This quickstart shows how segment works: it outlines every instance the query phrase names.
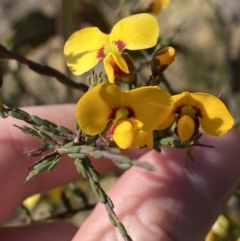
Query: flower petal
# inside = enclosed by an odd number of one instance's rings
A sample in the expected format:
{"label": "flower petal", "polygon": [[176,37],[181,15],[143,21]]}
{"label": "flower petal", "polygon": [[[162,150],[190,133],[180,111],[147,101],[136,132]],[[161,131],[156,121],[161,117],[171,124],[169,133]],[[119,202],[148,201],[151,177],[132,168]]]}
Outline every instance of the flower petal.
{"label": "flower petal", "polygon": [[110,42],[116,42],[120,41],[124,45],[126,49],[135,50],[149,48],[155,46],[158,40],[159,34],[159,26],[156,18],[149,14],[144,13],[142,14],[138,14],[127,17],[119,21],[113,28],[109,36]]}
{"label": "flower petal", "polygon": [[176,114],[183,115],[187,115],[193,118],[198,117],[200,117],[202,105],[201,102],[196,99],[194,99],[192,94],[188,92],[183,92],[183,93],[176,95],[172,96],[173,99],[175,103],[173,113]]}
{"label": "flower petal", "polygon": [[105,128],[108,122],[108,118],[111,113],[112,109],[120,106],[121,102],[121,90],[116,85],[108,83],[104,83],[96,86],[91,89],[84,94],[80,99],[77,104],[76,109],[76,115],[79,127],[85,134],[92,135],[96,135],[101,133]]}
{"label": "flower petal", "polygon": [[114,67],[116,64],[113,59],[112,57],[112,53],[110,53],[104,58],[103,62],[105,71],[106,71],[106,74],[108,78],[108,80],[110,83],[114,83],[115,76],[114,73]]}
{"label": "flower petal", "polygon": [[132,147],[134,140],[138,134],[141,129],[143,125],[142,123],[132,118],[131,119],[125,120],[121,120],[119,121],[114,125],[113,138],[116,143],[120,148],[125,149]]}
{"label": "flower petal", "polygon": [[189,116],[188,115],[184,115],[178,120],[177,125],[177,130],[179,138],[183,141],[188,141],[192,136],[194,132],[195,126],[194,120]]}
{"label": "flower petal", "polygon": [[186,105],[192,105],[194,100],[192,97],[191,93],[187,92],[183,92],[183,93],[175,95],[172,96],[173,99],[175,104],[174,105],[174,109],[178,108],[179,106]]}
{"label": "flower petal", "polygon": [[171,95],[167,92],[155,86],[148,86],[146,87],[141,87],[125,93],[123,95],[122,101],[124,106],[129,106],[133,109],[135,114],[135,118],[144,123],[143,131],[151,131],[157,128],[169,115],[173,108],[174,103]]}
{"label": "flower petal", "polygon": [[128,73],[129,73],[129,71],[128,66],[125,60],[121,55],[121,54],[112,53],[112,56],[114,60],[117,65],[123,72]]}
{"label": "flower petal", "polygon": [[136,137],[133,144],[134,144],[134,146],[138,147],[142,147],[146,145],[147,145],[148,148],[151,149],[153,148],[153,133],[152,131],[146,132],[141,130],[137,136]]}
{"label": "flower petal", "polygon": [[195,93],[191,94],[193,99],[198,101],[201,105],[202,118],[200,118],[200,121],[201,125],[205,132],[211,135],[215,136],[219,136],[224,134],[232,128],[234,124],[234,120],[233,118],[227,109],[223,102],[216,97],[212,95],[206,93],[202,93],[198,92],[200,93]]}
{"label": "flower petal", "polygon": [[163,130],[171,126],[173,123],[175,119],[175,114],[174,116],[173,111],[171,111],[170,115],[155,129],[159,130]]}
{"label": "flower petal", "polygon": [[123,57],[119,54],[115,54],[117,53],[110,52],[104,59],[104,67],[110,83],[114,83],[115,76],[118,74],[121,76],[121,72],[129,73],[128,67],[126,62]]}
{"label": "flower petal", "polygon": [[75,75],[79,75],[86,72],[95,66],[101,57],[97,57],[98,52],[103,46],[108,44],[109,39],[107,34],[102,33],[97,27],[89,27],[91,28],[86,28],[78,31],[73,34],[67,41],[64,47],[64,54],[66,62],[68,66]]}

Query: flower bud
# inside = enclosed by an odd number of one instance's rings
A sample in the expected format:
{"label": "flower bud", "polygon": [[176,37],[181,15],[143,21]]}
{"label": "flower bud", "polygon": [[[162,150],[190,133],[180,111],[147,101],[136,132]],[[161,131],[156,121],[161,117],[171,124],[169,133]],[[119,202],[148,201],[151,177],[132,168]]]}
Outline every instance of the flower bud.
{"label": "flower bud", "polygon": [[166,47],[163,49],[159,49],[161,50],[156,51],[153,57],[151,65],[151,69],[154,77],[158,76],[164,71],[165,71],[168,66],[174,61],[175,57],[175,49],[172,47]]}
{"label": "flower bud", "polygon": [[152,1],[146,0],[138,0],[136,5],[135,1],[133,2],[133,6],[131,8],[131,13],[135,14],[138,13],[146,12],[149,13],[156,14],[156,15],[160,13],[162,9],[166,8],[168,5],[170,1],[171,0],[150,0]]}

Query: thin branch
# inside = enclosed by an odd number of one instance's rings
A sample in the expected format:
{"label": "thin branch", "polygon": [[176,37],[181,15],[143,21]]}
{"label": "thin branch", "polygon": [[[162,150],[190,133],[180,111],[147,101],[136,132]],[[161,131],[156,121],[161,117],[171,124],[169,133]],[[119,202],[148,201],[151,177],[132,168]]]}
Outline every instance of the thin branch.
{"label": "thin branch", "polygon": [[13,59],[17,61],[22,64],[26,65],[32,70],[41,75],[52,77],[53,77],[66,86],[81,90],[81,91],[85,92],[88,90],[88,86],[82,83],[77,83],[59,71],[47,65],[41,65],[30,60],[5,48],[4,46],[0,44],[0,57],[2,58],[9,59]]}

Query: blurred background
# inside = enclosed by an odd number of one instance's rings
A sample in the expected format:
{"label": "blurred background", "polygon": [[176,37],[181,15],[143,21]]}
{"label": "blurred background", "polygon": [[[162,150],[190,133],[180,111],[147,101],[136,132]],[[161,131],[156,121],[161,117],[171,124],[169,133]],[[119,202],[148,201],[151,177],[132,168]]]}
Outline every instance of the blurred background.
{"label": "blurred background", "polygon": [[[157,13],[153,13],[158,19],[161,31],[160,35],[161,43],[173,46],[176,50],[175,62],[163,73],[174,91],[178,93],[183,91],[198,92],[208,92],[221,98],[228,107],[238,124],[240,116],[239,108],[240,104],[240,0],[172,0],[167,7]],[[98,26],[104,33],[109,33],[112,27],[118,20],[135,12],[152,11],[148,8],[152,0],[123,0],[119,1],[107,0],[40,0],[0,0],[0,44],[12,52],[42,65],[47,65],[65,74],[77,83],[86,83],[87,73],[81,76],[73,76],[67,69],[63,55],[63,47],[65,42],[74,31],[87,26]],[[37,74],[25,65],[2,54],[0,48],[0,70],[3,75],[3,83],[0,93],[5,104],[12,107],[20,107],[32,105],[40,105],[64,103],[75,103],[83,93],[82,88],[69,88],[52,77]],[[239,212],[240,202],[237,194],[231,198],[229,206],[217,227],[225,231],[219,234],[216,227],[209,240],[240,240],[240,229]],[[139,78],[147,79],[151,73],[148,65],[139,72]],[[136,52],[133,56],[134,60],[140,61],[141,54]],[[94,70],[98,74],[103,70],[100,63]]]}

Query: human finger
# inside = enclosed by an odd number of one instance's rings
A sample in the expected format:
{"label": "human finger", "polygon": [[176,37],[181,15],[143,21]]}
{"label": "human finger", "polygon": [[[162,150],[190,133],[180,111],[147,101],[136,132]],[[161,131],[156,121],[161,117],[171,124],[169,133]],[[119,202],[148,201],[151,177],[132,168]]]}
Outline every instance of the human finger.
{"label": "human finger", "polygon": [[[23,122],[9,117],[8,119],[0,119],[0,182],[1,204],[4,208],[0,214],[0,224],[6,219],[25,198],[33,194],[42,192],[58,186],[66,184],[70,182],[82,179],[81,175],[77,172],[72,159],[64,157],[55,169],[50,173],[45,172],[40,174],[32,181],[25,183],[26,178],[28,174],[28,168],[39,158],[28,157],[24,152],[41,147],[41,144],[33,138],[24,134],[13,126],[15,124],[21,126]],[[24,109],[32,115],[33,114],[69,128],[69,129],[74,130],[75,122],[75,107],[72,103],[67,105],[44,106],[36,107],[29,107]],[[93,164],[100,173],[106,172],[115,168],[115,166],[108,160],[98,159],[100,160],[93,160]],[[133,150],[128,153],[133,157],[139,157],[143,151],[135,151]]]}
{"label": "human finger", "polygon": [[50,223],[38,224],[21,227],[15,227],[1,228],[0,230],[0,234],[1,240],[8,241],[19,240],[30,241],[34,240],[35,241],[43,241],[41,240],[48,241],[56,240],[59,241],[70,241],[76,232],[77,228],[72,225],[69,223],[60,222],[56,223]]}
{"label": "human finger", "polygon": [[[195,162],[190,161],[184,149],[164,148],[161,154],[153,151],[147,153],[140,159],[147,160],[155,166],[156,170],[152,172],[141,170],[134,167],[124,173],[108,193],[115,205],[114,209],[124,224],[133,240],[169,241],[178,240],[190,240],[199,241],[204,239],[212,224],[216,218],[224,208],[228,200],[239,183],[240,171],[240,163],[239,161],[240,151],[239,147],[240,135],[238,130],[233,130],[221,137],[213,137],[204,135],[200,142],[210,145],[214,145],[214,148],[209,148],[198,146],[193,147],[192,153],[195,158]],[[85,237],[84,241],[117,240],[123,240],[117,229],[112,226],[108,219],[104,206],[100,203],[78,232],[73,240],[78,241]]]}

